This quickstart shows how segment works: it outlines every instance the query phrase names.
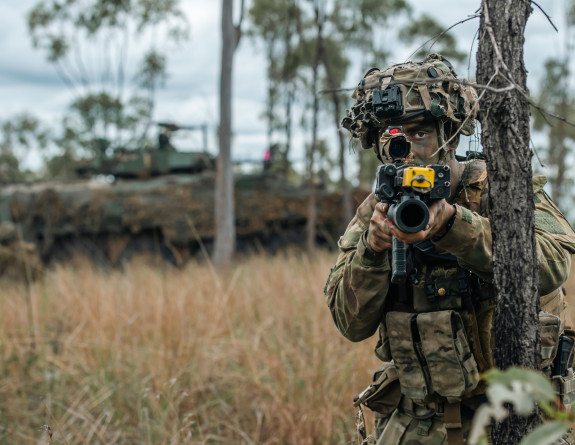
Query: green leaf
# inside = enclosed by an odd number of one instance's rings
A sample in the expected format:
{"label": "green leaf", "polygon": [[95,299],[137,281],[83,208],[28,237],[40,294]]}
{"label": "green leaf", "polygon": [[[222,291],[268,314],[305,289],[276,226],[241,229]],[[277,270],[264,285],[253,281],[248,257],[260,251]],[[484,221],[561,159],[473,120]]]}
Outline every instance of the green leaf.
{"label": "green leaf", "polygon": [[536,428],[523,439],[520,445],[550,445],[563,436],[567,431],[569,424],[565,422],[551,422],[540,425]]}
{"label": "green leaf", "polygon": [[506,386],[511,389],[519,383],[526,387],[537,401],[552,401],[555,397],[555,393],[551,384],[547,377],[541,373],[528,368],[512,367],[504,371],[495,369],[491,370],[484,375],[484,379],[490,384],[498,383]]}

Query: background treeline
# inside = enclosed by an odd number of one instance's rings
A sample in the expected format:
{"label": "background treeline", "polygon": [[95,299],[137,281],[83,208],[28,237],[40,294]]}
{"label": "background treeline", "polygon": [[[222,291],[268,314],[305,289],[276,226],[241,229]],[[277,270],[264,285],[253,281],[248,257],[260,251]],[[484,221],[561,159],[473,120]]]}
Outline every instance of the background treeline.
{"label": "background treeline", "polygon": [[[474,49],[461,46],[450,32],[443,31],[453,23],[439,23],[428,14],[416,15],[407,0],[250,0],[244,4],[245,19],[241,30],[252,42],[242,41],[242,45],[253,44],[264,54],[267,84],[253,87],[266,89],[266,102],[261,106],[268,146],[273,149],[276,169],[293,178],[313,173],[315,180],[339,189],[348,197],[353,186],[370,187],[376,162],[371,153],[352,147],[346,134],[340,131],[339,123],[350,101],[350,91],[339,91],[357,84],[357,74],[373,66],[384,67],[398,60],[393,56],[398,46],[414,48],[413,58],[419,58],[430,52],[441,52],[464,69]],[[143,0],[120,1],[38,1],[26,16],[30,38],[39,55],[45,56],[71,91],[72,100],[58,125],[48,125],[29,111],[0,122],[0,183],[74,178],[73,163],[80,158],[108,155],[117,147],[138,148],[153,147],[157,142],[153,127],[157,90],[168,81],[168,52],[189,38],[189,26],[179,1],[151,2]],[[572,179],[566,167],[573,156],[574,127],[563,121],[547,118],[533,109],[534,144],[551,183],[550,192],[562,208],[570,208]],[[575,4],[570,0],[565,3],[565,15],[555,23],[563,30],[560,57],[547,60],[545,74],[530,93],[547,111],[574,121],[571,60]],[[22,160],[32,152],[42,155],[42,168],[34,171],[25,170]],[[295,159],[294,144],[306,144],[305,159]],[[352,212],[350,199],[345,199],[347,216]],[[305,163],[305,169],[293,167],[297,161]]]}

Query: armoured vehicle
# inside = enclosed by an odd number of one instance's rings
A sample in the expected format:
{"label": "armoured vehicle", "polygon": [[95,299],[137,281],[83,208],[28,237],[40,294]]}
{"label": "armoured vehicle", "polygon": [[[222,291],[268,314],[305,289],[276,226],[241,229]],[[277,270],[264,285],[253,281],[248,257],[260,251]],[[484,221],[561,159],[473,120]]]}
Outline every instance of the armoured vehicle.
{"label": "armoured vehicle", "polygon": [[[145,178],[176,173],[185,173],[192,174],[214,169],[215,158],[206,151],[207,143],[207,125],[179,125],[172,123],[158,122],[157,126],[161,129],[158,136],[157,146],[152,148],[140,149],[115,148],[111,157],[106,157],[105,150],[101,150],[100,156],[92,159],[79,161],[75,167],[76,174],[80,177],[85,178],[96,174],[105,175],[112,175],[116,178]],[[185,151],[176,150],[171,141],[172,134],[181,130],[188,131],[202,130],[203,150]]]}
{"label": "armoured vehicle", "polygon": [[[213,158],[204,152],[191,153],[199,156],[177,157],[185,153],[159,148],[154,152],[136,154],[132,160],[116,156],[107,163],[107,169],[93,170],[104,175],[95,178],[68,183],[45,183],[5,186],[0,191],[0,221],[14,223],[25,241],[35,243],[43,262],[56,261],[80,250],[93,258],[114,264],[139,251],[158,252],[180,265],[190,256],[209,251],[214,237],[214,212],[215,173]],[[236,175],[236,227],[239,247],[256,246],[273,250],[288,244],[304,244],[309,189],[291,184],[272,170],[262,168],[261,173]],[[343,218],[340,194],[317,187],[317,210],[318,240],[335,242]],[[358,192],[358,203],[366,194]],[[176,157],[161,158],[165,152]],[[179,163],[173,159],[187,160]]]}

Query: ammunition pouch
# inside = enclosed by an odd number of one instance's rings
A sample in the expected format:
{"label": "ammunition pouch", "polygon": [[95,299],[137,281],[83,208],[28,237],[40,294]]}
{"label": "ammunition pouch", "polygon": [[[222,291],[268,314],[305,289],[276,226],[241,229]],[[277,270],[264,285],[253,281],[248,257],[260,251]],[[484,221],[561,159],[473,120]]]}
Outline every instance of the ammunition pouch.
{"label": "ammunition pouch", "polygon": [[563,335],[559,336],[556,349],[556,355],[553,362],[551,382],[560,400],[568,411],[573,411],[575,408],[575,373],[573,367],[573,361],[575,337],[575,331],[570,329],[566,329]]}
{"label": "ammunition pouch", "polygon": [[460,400],[475,389],[479,382],[478,366],[470,348],[461,316],[455,310],[442,311],[418,314],[391,312],[386,317],[391,353],[397,367],[402,394],[411,399],[418,401],[428,401],[433,394],[446,398],[449,402]]}
{"label": "ammunition pouch", "polygon": [[569,369],[566,376],[553,376],[551,380],[554,388],[561,402],[569,412],[570,410],[572,413],[575,406],[575,374],[573,369]]}
{"label": "ammunition pouch", "polygon": [[541,342],[541,370],[549,375],[551,365],[552,365],[557,354],[560,336],[562,329],[562,325],[560,317],[550,313],[541,311],[539,314],[539,331]]}
{"label": "ammunition pouch", "polygon": [[354,406],[358,407],[360,404],[365,406],[371,410],[385,416],[390,416],[398,406],[401,398],[401,393],[396,366],[393,362],[387,362],[380,368],[374,374],[372,383],[360,394],[354,399]]}

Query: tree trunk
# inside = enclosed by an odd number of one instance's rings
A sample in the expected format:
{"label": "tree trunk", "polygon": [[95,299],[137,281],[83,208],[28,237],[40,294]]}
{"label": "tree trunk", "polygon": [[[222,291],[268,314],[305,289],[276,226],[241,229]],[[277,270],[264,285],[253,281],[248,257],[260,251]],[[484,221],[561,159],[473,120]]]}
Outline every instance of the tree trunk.
{"label": "tree trunk", "polygon": [[214,264],[219,268],[225,267],[230,265],[235,246],[236,237],[235,228],[234,184],[231,158],[232,104],[232,81],[233,59],[236,43],[236,30],[233,23],[233,0],[222,0],[222,19],[221,23],[222,39],[222,51],[220,85],[220,114],[219,137],[219,154],[217,160],[215,207],[215,243],[213,257]]}
{"label": "tree trunk", "polygon": [[[482,142],[488,161],[490,220],[493,237],[493,266],[497,305],[495,312],[495,363],[501,370],[515,365],[538,369],[540,361],[538,325],[539,299],[539,276],[534,227],[534,206],[532,184],[531,154],[529,147],[529,109],[523,51],[525,26],[531,11],[530,0],[482,0],[480,38],[477,59],[477,83],[496,89],[509,88],[511,78],[515,85],[512,89],[497,92],[487,89],[481,90],[480,111],[482,130]],[[513,415],[504,422],[493,426],[494,444],[515,445],[539,422],[538,414],[527,419]]]}
{"label": "tree trunk", "polygon": [[314,168],[314,157],[317,144],[318,117],[319,113],[319,97],[317,92],[319,68],[321,55],[321,43],[323,27],[323,16],[320,10],[321,6],[320,4],[321,0],[314,1],[315,9],[315,21],[317,32],[316,52],[313,69],[313,78],[312,82],[313,100],[312,133],[312,140],[308,151],[307,162],[309,191],[308,212],[307,225],[306,223],[307,239],[306,243],[308,255],[312,257],[315,256],[316,218],[316,194]]}
{"label": "tree trunk", "polygon": [[268,71],[268,93],[266,115],[268,127],[267,132],[267,137],[268,141],[267,145],[268,149],[271,149],[273,142],[273,136],[275,124],[275,111],[277,91],[277,83],[274,76],[274,51],[275,47],[274,42],[268,40],[267,45]]}
{"label": "tree trunk", "polygon": [[353,214],[352,203],[352,195],[350,186],[346,178],[345,169],[345,144],[344,137],[341,131],[340,122],[341,115],[340,98],[337,91],[340,87],[336,82],[332,71],[330,61],[322,38],[319,42],[320,46],[319,48],[323,62],[326,71],[328,84],[331,91],[332,101],[334,109],[334,113],[335,127],[337,132],[339,144],[339,158],[340,180],[340,184],[342,192],[343,208],[343,218],[341,222],[341,228],[340,232],[342,232],[352,218]]}
{"label": "tree trunk", "polygon": [[[282,166],[281,170],[286,178],[288,175],[290,166],[289,161],[289,155],[291,147],[292,127],[292,105],[295,99],[295,80],[291,74],[292,67],[288,64],[293,63],[292,58],[292,54],[293,50],[292,46],[292,31],[291,26],[286,25],[283,43],[284,43],[284,61],[282,69],[282,82],[285,89],[285,123],[284,127],[285,133],[285,146],[282,155]],[[297,7],[294,2],[294,7]]]}
{"label": "tree trunk", "polygon": [[289,173],[290,167],[289,154],[291,149],[292,131],[292,105],[295,99],[295,93],[293,84],[289,84],[286,94],[285,111],[286,115],[285,128],[285,145],[284,150],[282,156],[282,171],[285,177],[287,177]]}

